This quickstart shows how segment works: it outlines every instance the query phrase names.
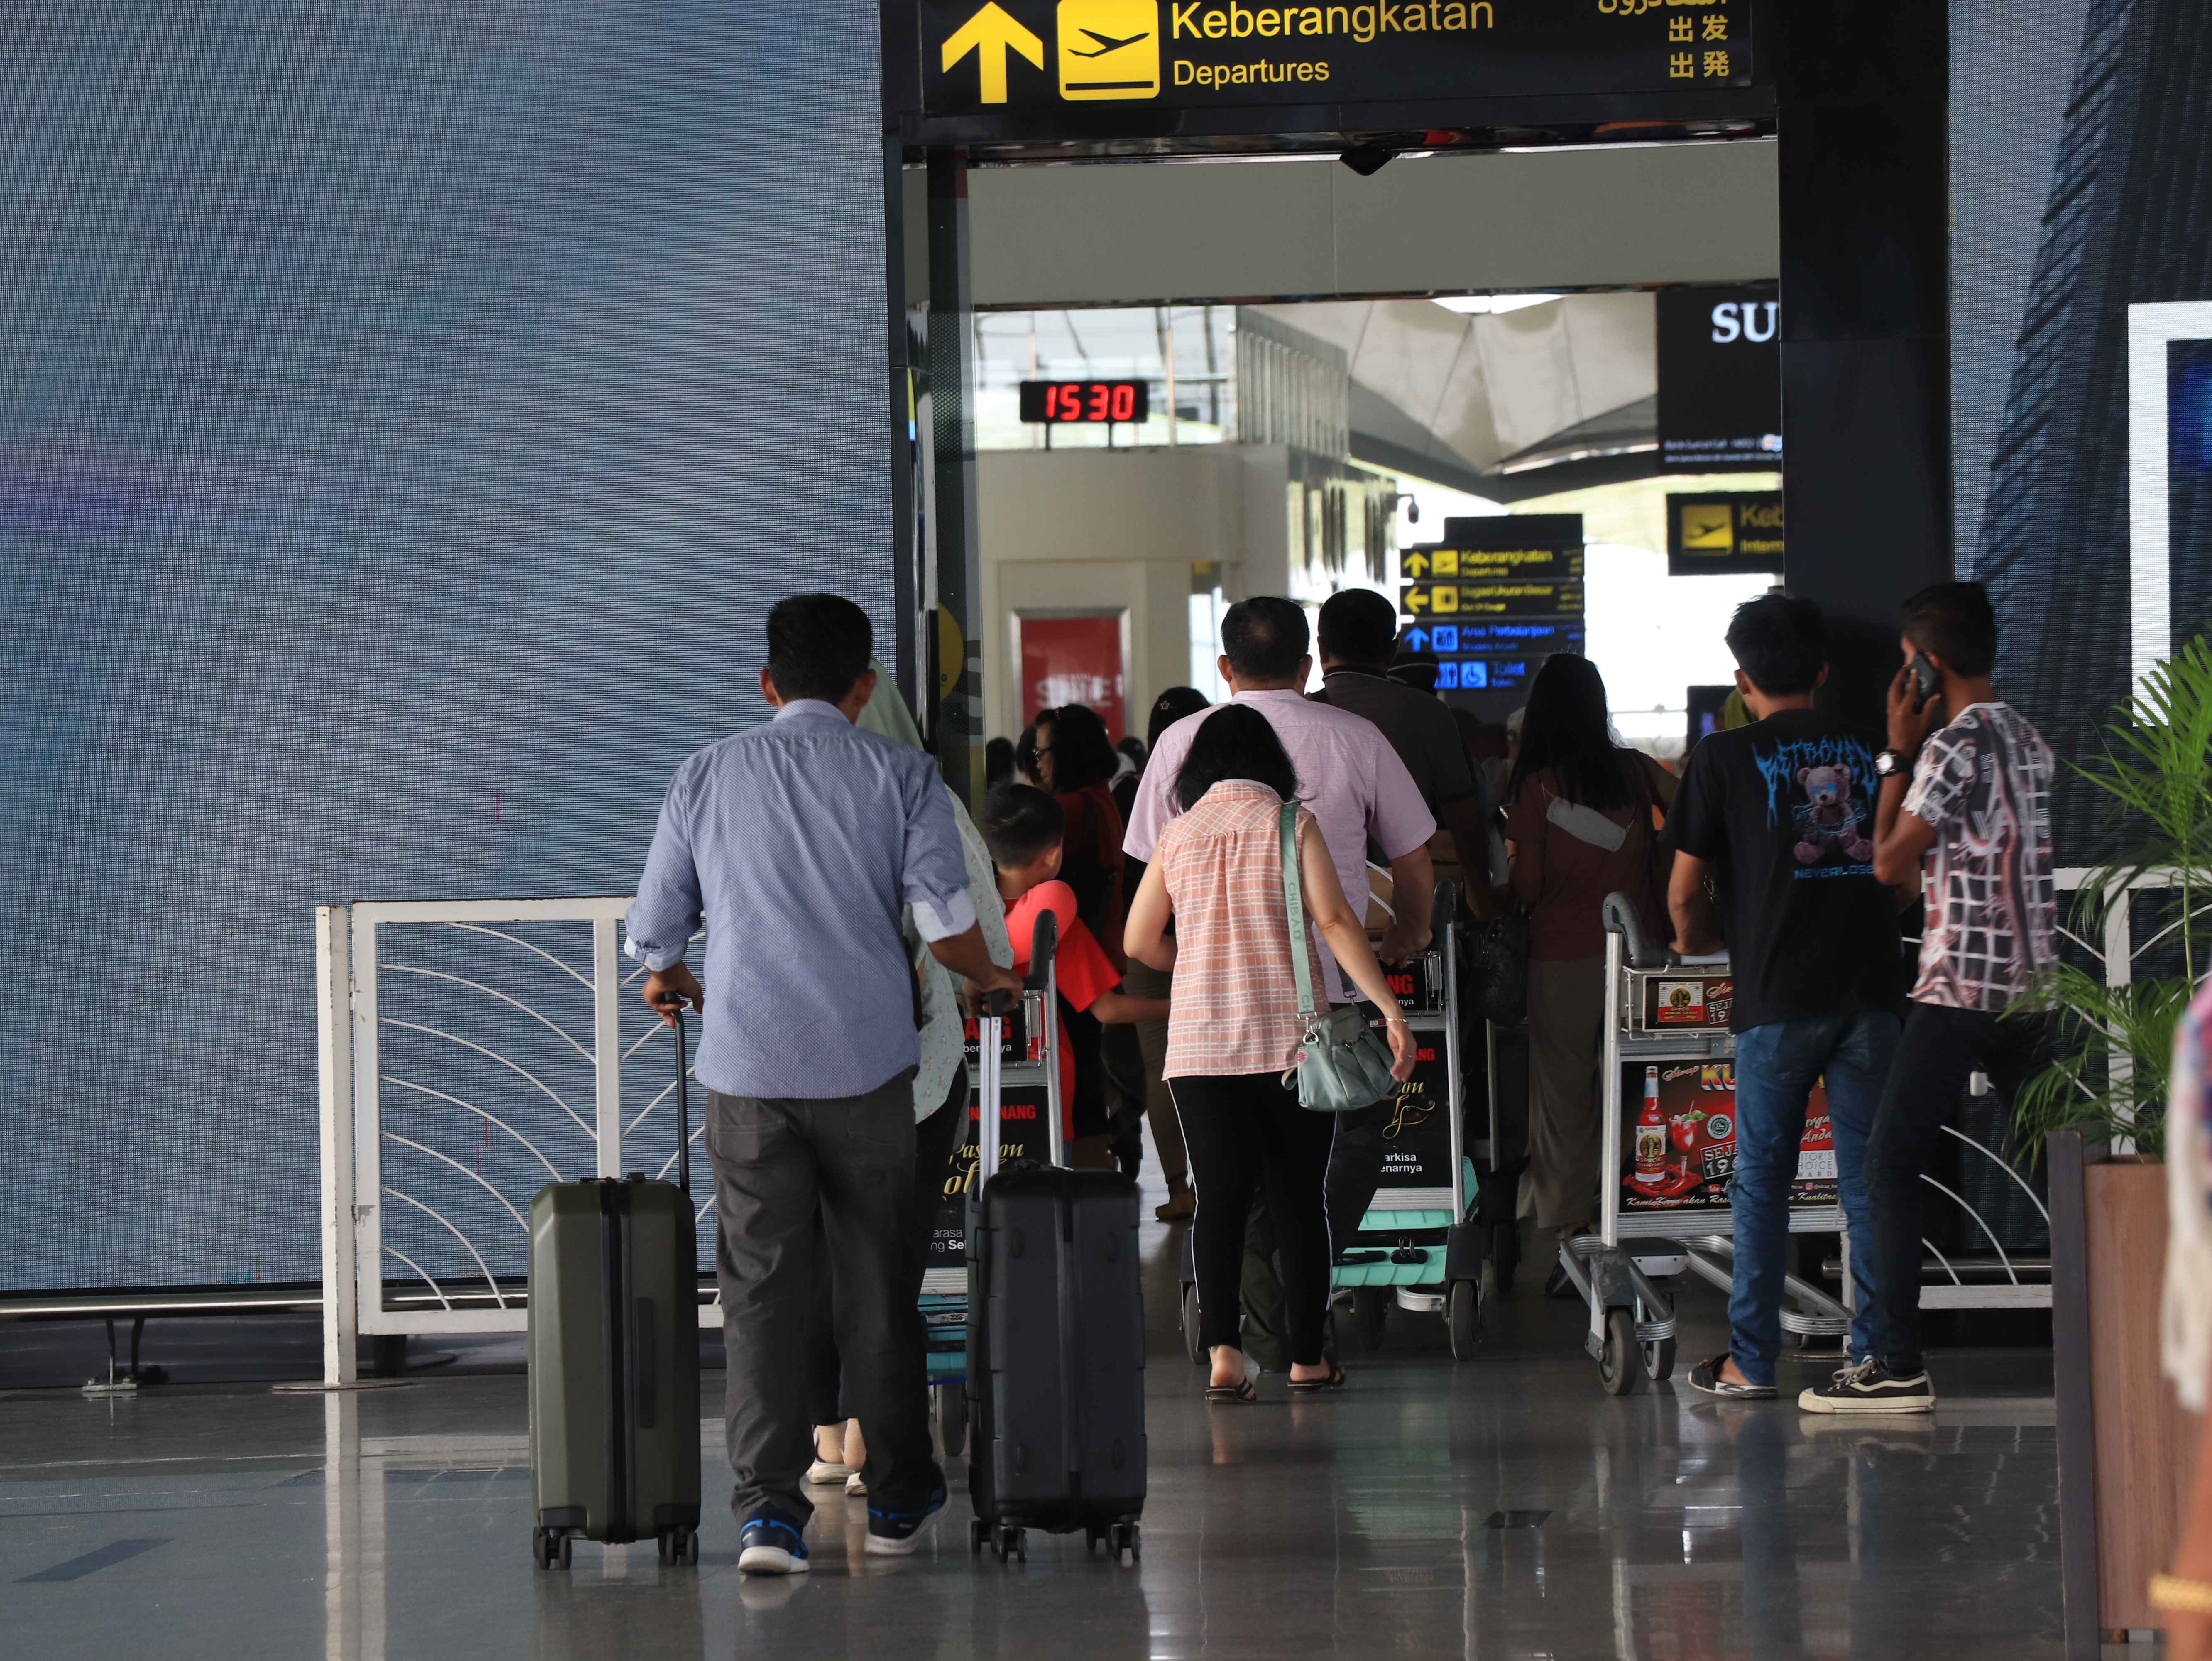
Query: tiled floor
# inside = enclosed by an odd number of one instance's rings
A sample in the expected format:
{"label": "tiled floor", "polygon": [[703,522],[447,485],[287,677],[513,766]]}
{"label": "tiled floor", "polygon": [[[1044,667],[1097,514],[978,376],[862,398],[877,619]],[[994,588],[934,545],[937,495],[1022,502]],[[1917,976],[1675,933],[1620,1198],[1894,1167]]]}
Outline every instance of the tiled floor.
{"label": "tiled floor", "polygon": [[[1492,1311],[1482,1356],[1455,1365],[1434,1318],[1401,1315],[1383,1354],[1360,1363],[1344,1396],[1291,1403],[1271,1379],[1260,1408],[1207,1409],[1172,1333],[1171,1241],[1152,1229],[1151,1494],[1136,1570],[1086,1559],[1079,1541],[1033,1537],[1025,1567],[969,1558],[960,1493],[920,1555],[890,1564],[860,1556],[861,1502],[830,1499],[814,1527],[815,1573],[799,1581],[745,1580],[735,1573],[735,1525],[711,1506],[698,1570],[662,1570],[651,1547],[580,1548],[568,1575],[532,1569],[523,1384],[512,1348],[488,1347],[404,1388],[337,1398],[270,1394],[265,1384],[177,1384],[112,1403],[43,1390],[0,1396],[0,1655],[199,1658],[657,1657],[1241,1657],[1704,1658],[2033,1658],[2059,1653],[2054,1450],[2047,1353],[1979,1351],[1937,1358],[1944,1406],[1932,1419],[1866,1425],[1801,1415],[1792,1403],[1720,1404],[1677,1387],[1608,1399],[1577,1343],[1577,1307],[1537,1299],[1533,1278]],[[1688,1291],[1682,1361],[1717,1346],[1717,1299]],[[1785,1360],[1790,1389],[1819,1369]]]}

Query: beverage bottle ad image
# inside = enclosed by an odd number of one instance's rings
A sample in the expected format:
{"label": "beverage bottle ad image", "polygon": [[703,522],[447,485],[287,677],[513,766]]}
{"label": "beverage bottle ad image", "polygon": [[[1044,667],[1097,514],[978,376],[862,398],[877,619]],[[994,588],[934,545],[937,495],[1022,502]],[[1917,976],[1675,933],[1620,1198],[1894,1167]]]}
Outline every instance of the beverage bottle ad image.
{"label": "beverage bottle ad image", "polygon": [[1648,1186],[1657,1184],[1667,1174],[1668,1127],[1661,1107],[1658,1068],[1650,1065],[1645,1068],[1644,1104],[1636,1126],[1634,1176],[1638,1183]]}

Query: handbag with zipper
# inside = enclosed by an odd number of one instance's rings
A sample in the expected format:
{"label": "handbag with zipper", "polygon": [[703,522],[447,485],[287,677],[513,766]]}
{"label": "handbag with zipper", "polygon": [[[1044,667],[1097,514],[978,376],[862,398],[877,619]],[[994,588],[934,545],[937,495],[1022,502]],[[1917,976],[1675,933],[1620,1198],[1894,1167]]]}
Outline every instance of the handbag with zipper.
{"label": "handbag with zipper", "polygon": [[1308,933],[1296,843],[1297,801],[1285,802],[1279,822],[1283,880],[1292,964],[1304,1031],[1296,1061],[1281,1076],[1284,1088],[1297,1090],[1300,1106],[1310,1111],[1342,1114],[1365,1108],[1395,1091],[1391,1051],[1384,1040],[1368,1025],[1357,1004],[1322,1011],[1317,1005],[1309,960]]}

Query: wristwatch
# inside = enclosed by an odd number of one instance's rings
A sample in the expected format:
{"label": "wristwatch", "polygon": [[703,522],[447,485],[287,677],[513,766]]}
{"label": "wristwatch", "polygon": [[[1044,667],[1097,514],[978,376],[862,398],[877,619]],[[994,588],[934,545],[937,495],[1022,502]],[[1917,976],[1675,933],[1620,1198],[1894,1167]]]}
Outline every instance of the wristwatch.
{"label": "wristwatch", "polygon": [[1913,758],[1905,751],[1894,748],[1886,748],[1875,755],[1873,770],[1877,777],[1884,779],[1909,771]]}

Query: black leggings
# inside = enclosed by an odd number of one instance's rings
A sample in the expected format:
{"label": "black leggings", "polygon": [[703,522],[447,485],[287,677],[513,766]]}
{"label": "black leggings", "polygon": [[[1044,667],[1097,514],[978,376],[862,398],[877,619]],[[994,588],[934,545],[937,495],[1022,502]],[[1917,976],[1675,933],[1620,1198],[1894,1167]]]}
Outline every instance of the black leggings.
{"label": "black leggings", "polygon": [[1182,1129],[1198,1201],[1193,1249],[1200,1306],[1200,1343],[1208,1348],[1239,1344],[1240,1293],[1248,1216],[1255,1190],[1264,1196],[1282,1262],[1288,1360],[1295,1366],[1322,1363],[1333,1260],[1325,1191],[1336,1118],[1304,1110],[1272,1074],[1177,1077],[1168,1080]]}

